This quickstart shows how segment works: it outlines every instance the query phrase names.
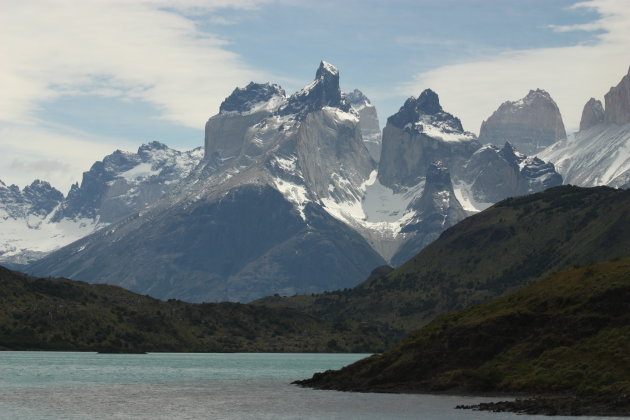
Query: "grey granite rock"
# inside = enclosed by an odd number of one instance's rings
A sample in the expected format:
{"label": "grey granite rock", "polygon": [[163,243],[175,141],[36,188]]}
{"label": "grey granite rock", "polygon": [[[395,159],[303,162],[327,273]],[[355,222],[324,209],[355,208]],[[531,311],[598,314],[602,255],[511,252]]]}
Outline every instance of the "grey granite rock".
{"label": "grey granite rock", "polygon": [[388,118],[387,124],[383,132],[383,142],[378,177],[382,184],[395,190],[415,185],[424,177],[430,165],[436,161],[441,161],[447,168],[459,168],[480,146],[474,134],[464,131],[459,119],[444,111],[440,105],[438,96],[428,88],[417,98],[412,97],[407,100],[397,113]]}
{"label": "grey granite rock", "polygon": [[588,102],[584,106],[580,122],[579,130],[582,131],[586,130],[596,125],[600,124],[604,122],[604,109],[602,103],[594,98],[590,98]]}
{"label": "grey granite rock", "polygon": [[382,137],[376,108],[371,103],[369,99],[358,89],[352,90],[354,91],[344,94],[353,110],[357,111],[359,118],[359,123],[361,130],[363,140],[372,158],[377,162],[380,160]]}
{"label": "grey granite rock", "polygon": [[519,151],[528,155],[533,155],[559,140],[566,138],[566,133],[560,112],[555,102],[547,92],[540,89],[532,90],[523,98],[517,101],[506,101],[486,120],[482,123],[479,136],[480,142],[501,145],[507,141],[516,147]]}
{"label": "grey granite rock", "polygon": [[628,73],[624,76],[617,86],[611,88],[605,96],[605,122],[620,125],[622,125],[630,123],[630,67]]}

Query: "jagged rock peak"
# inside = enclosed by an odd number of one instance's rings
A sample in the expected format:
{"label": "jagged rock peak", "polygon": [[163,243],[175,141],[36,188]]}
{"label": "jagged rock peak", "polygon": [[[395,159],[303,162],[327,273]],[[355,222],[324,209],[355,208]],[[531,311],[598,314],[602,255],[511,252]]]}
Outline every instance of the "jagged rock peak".
{"label": "jagged rock peak", "polygon": [[541,89],[529,90],[525,97],[516,101],[507,101],[501,104],[497,110],[486,120],[481,125],[479,140],[484,143],[499,145],[507,141],[514,145],[519,150],[528,155],[533,155],[559,140],[566,138],[566,133],[560,112],[557,105],[548,92]]}
{"label": "jagged rock peak", "polygon": [[224,100],[220,106],[220,113],[229,113],[233,112],[244,113],[255,111],[259,108],[264,108],[264,105],[274,101],[280,102],[287,97],[283,88],[276,84],[266,83],[262,84],[251,82],[244,88],[237,88]]}
{"label": "jagged rock peak", "polygon": [[[533,90],[530,90],[527,95],[523,98],[512,103],[516,106],[527,106],[532,105],[535,101],[539,100],[546,101],[553,101],[553,100],[548,92],[542,89],[537,89]],[[507,104],[511,103],[508,100],[506,103]]]}
{"label": "jagged rock peak", "polygon": [[588,102],[584,106],[579,127],[579,131],[585,130],[593,126],[603,123],[605,114],[603,105],[600,101],[594,98],[590,98]]}
{"label": "jagged rock peak", "polygon": [[416,98],[412,97],[408,98],[398,112],[388,118],[387,123],[404,129],[408,124],[412,125],[422,122],[433,124],[441,122],[448,122],[447,126],[440,124],[443,129],[447,128],[454,132],[463,132],[463,128],[460,120],[451,114],[444,111],[440,104],[438,95],[430,89],[426,89]]}
{"label": "jagged rock peak", "polygon": [[138,154],[140,155],[154,151],[159,150],[168,150],[169,148],[167,145],[158,141],[151,141],[153,142],[146,143],[141,145],[138,149]]}
{"label": "jagged rock peak", "polygon": [[617,86],[611,88],[605,96],[605,122],[621,125],[630,123],[630,68],[629,71],[621,80]]}
{"label": "jagged rock peak", "polygon": [[425,114],[433,115],[443,111],[443,110],[439,102],[439,97],[435,92],[430,89],[425,89],[420,95],[417,100],[416,105],[417,109],[421,111]]}
{"label": "jagged rock peak", "polygon": [[511,163],[517,163],[523,160],[526,156],[521,153],[517,152],[516,148],[509,142],[506,141],[503,147],[500,149],[499,154],[507,161]]}
{"label": "jagged rock peak", "polygon": [[316,79],[327,77],[327,75],[334,76],[339,76],[339,72],[337,68],[333,65],[323,60],[322,60],[317,70],[316,75]]}
{"label": "jagged rock peak", "polygon": [[343,95],[348,101],[351,106],[356,109],[364,106],[371,105],[371,103],[367,96],[363,92],[358,89],[354,89],[352,92],[348,92],[343,94]]}
{"label": "jagged rock peak", "polygon": [[296,114],[299,119],[303,118],[310,112],[315,111],[327,106],[332,107],[339,108],[346,112],[350,110],[350,106],[346,99],[342,97],[339,82],[339,72],[336,67],[322,60],[316,72],[315,80],[305,87],[291,96],[288,100],[288,102],[280,111],[280,115]]}
{"label": "jagged rock peak", "polygon": [[30,203],[31,201],[32,211],[37,214],[45,215],[51,212],[56,206],[60,204],[64,197],[60,191],[50,185],[47,181],[35,180],[30,185],[25,187],[23,191],[24,196]]}

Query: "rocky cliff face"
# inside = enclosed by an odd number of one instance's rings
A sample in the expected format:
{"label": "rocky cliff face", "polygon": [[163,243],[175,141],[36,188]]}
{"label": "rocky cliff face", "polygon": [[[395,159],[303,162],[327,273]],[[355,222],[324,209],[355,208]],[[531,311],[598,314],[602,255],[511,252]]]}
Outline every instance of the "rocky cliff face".
{"label": "rocky cliff face", "polygon": [[604,122],[604,109],[602,103],[594,98],[590,98],[588,102],[584,106],[582,114],[580,123],[579,130],[582,131],[586,130],[593,126],[600,124]]}
{"label": "rocky cliff face", "polygon": [[611,88],[605,96],[605,123],[621,125],[630,123],[630,67],[627,75],[625,75],[617,86]]}
{"label": "rocky cliff face", "polygon": [[353,110],[359,115],[359,124],[364,142],[372,158],[377,162],[380,160],[381,148],[381,133],[376,108],[371,104],[369,99],[358,89],[354,89],[352,92],[344,94]]}
{"label": "rocky cliff face", "polygon": [[545,90],[531,90],[522,100],[505,102],[486,120],[481,124],[479,139],[482,143],[489,143],[497,145],[502,145],[507,141],[514,145],[517,150],[528,155],[533,155],[559,140],[566,138],[566,132],[559,109],[551,97]]}
{"label": "rocky cliff face", "polygon": [[553,164],[547,163],[535,157],[529,158],[523,154],[516,151],[510,143],[506,143],[501,149],[491,144],[481,148],[474,153],[464,167],[462,179],[471,186],[472,195],[475,201],[485,203],[494,203],[509,197],[529,194],[562,184],[562,177],[556,172]]}
{"label": "rocky cliff face", "polygon": [[363,185],[374,170],[374,163],[363,143],[357,116],[341,96],[338,70],[322,61],[312,83],[288,98],[277,85],[251,83],[243,89],[236,89],[222,105],[219,113],[206,123],[206,151],[204,161],[193,170],[187,181],[170,192],[149,211],[133,215],[47,257],[32,267],[34,271],[68,275],[85,281],[105,281],[163,298],[172,297],[193,301],[251,300],[265,295],[307,293],[352,286],[365,278],[373,267],[385,262],[357,232],[327,212],[324,202],[331,206],[360,202]]}
{"label": "rocky cliff face", "polygon": [[280,115],[292,115],[299,119],[303,119],[310,112],[326,107],[340,108],[343,111],[349,111],[350,107],[349,103],[342,96],[339,84],[339,70],[329,63],[322,61],[316,72],[315,80],[305,87],[291,96],[288,100],[287,104],[282,107],[279,112]]}
{"label": "rocky cliff face", "polygon": [[331,197],[337,202],[360,199],[362,193],[359,188],[368,178],[370,174],[375,168],[369,153],[362,141],[358,118],[350,114],[331,107],[326,107],[321,110],[309,113],[299,128],[297,136],[297,155],[306,185],[317,197],[324,198]]}
{"label": "rocky cliff face", "polygon": [[416,98],[412,97],[407,100],[397,113],[388,118],[386,127],[383,132],[383,146],[379,168],[378,178],[382,185],[396,190],[417,185],[425,175],[430,165],[436,161],[441,161],[447,168],[458,168],[480,146],[474,134],[463,130],[460,120],[442,109],[437,94],[428,88]]}
{"label": "rocky cliff face", "polygon": [[[408,99],[398,113],[389,118],[383,139],[383,153],[378,173],[363,140],[358,110],[351,103],[352,96],[340,94],[338,70],[322,61],[313,82],[288,98],[278,85],[252,83],[233,92],[206,125],[205,158],[188,172],[183,182],[175,182],[147,208],[129,213],[126,217],[32,264],[32,272],[66,276],[81,280],[111,282],[144,294],[195,301],[248,300],[271,294],[312,293],[351,286],[363,280],[375,266],[388,262],[401,263],[437,237],[443,230],[480,208],[474,200],[498,183],[508,170],[515,180],[494,197],[483,196],[483,200],[497,199],[547,187],[545,180],[554,167],[518,154],[510,146],[476,156],[475,164],[467,164],[481,147],[474,134],[464,131],[459,119],[443,110],[435,93],[427,89],[417,98]],[[105,217],[102,203],[115,202],[108,192],[119,183],[128,210],[138,203],[148,179],[159,185],[169,185],[153,162],[119,152],[96,164],[73,194],[72,206],[62,208],[67,220],[75,214]],[[145,181],[131,185],[128,178]],[[139,177],[143,168],[151,173]]]}
{"label": "rocky cliff face", "polygon": [[287,99],[284,91],[279,85],[252,83],[243,88],[236,88],[230,96],[221,104],[219,113],[208,120],[205,130],[205,160],[214,159],[222,164],[233,159],[238,159],[243,153],[250,152],[258,154],[255,149],[261,146],[260,141],[254,142],[255,136],[248,132],[257,124],[270,116],[282,106],[286,105]]}
{"label": "rocky cliff face", "polygon": [[18,186],[14,185],[7,186],[0,179],[0,210],[3,218],[9,218],[17,219],[26,217],[30,215],[39,217],[46,216],[62,202],[63,198],[63,194],[48,183],[40,180],[36,180],[22,190]]}
{"label": "rocky cliff face", "polygon": [[600,185],[607,185],[615,187],[626,187],[630,182],[630,75],[625,75],[617,86],[613,87],[605,96],[606,108],[602,109],[601,102],[591,98],[585,106],[579,132],[571,135],[566,139],[553,144],[538,155],[542,159],[552,162],[564,178],[564,183],[588,187]]}
{"label": "rocky cliff face", "polygon": [[84,173],[81,185],[73,185],[66,199],[52,217],[52,222],[58,222],[64,219],[82,219],[97,220],[101,224],[112,223],[133,212],[145,208],[158,200],[178,182],[185,178],[200,161],[203,153],[200,148],[187,152],[180,152],[158,142],[141,145],[136,153],[116,151],[102,160],[93,164],[90,170]]}
{"label": "rocky cliff face", "polygon": [[398,265],[402,264],[430,243],[437,239],[442,232],[467,217],[468,213],[463,208],[455,195],[449,169],[440,160],[429,165],[426,175],[423,193],[408,206],[416,211],[415,215],[411,220],[402,230],[403,234],[411,235],[410,239],[406,241],[396,253],[391,264]]}
{"label": "rocky cliff face", "polygon": [[200,148],[189,152],[181,152],[171,149],[160,143],[154,142],[140,146],[137,153],[117,151],[94,164],[90,170],[84,173],[82,183],[73,185],[66,198],[46,182],[36,181],[22,191],[17,187],[0,185],[0,211],[6,214],[0,218],[0,229],[2,236],[0,243],[0,263],[24,264],[34,260],[57,248],[68,244],[130,214],[150,207],[188,175],[201,159],[202,153]]}

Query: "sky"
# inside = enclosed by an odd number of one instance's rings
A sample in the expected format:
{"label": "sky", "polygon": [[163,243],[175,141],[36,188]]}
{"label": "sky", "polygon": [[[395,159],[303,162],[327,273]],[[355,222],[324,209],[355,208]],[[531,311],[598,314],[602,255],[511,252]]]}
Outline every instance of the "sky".
{"label": "sky", "polygon": [[630,8],[626,0],[317,0],[0,0],[0,180],[23,187],[36,179],[44,179],[65,193],[94,162],[117,149],[135,151],[143,143],[156,140],[183,151],[202,146],[204,125],[234,88],[252,81],[278,83],[290,94],[311,82],[321,59],[339,67],[342,90],[362,89],[376,107],[382,125],[410,97],[429,87],[438,93],[443,108],[461,119],[465,129],[477,133],[481,124],[503,101],[521,99],[531,89],[546,89],[558,104],[568,131],[576,131],[583,106],[590,97],[600,98],[627,73],[630,65]]}

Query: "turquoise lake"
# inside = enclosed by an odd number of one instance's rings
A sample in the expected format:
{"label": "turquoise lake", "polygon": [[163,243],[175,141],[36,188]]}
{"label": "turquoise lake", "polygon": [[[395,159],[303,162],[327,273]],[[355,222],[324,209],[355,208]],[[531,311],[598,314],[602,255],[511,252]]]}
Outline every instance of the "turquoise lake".
{"label": "turquoise lake", "polygon": [[544,419],[548,417],[488,413],[453,409],[457,405],[493,400],[488,398],[457,396],[372,394],[312,390],[290,385],[290,381],[309,377],[315,372],[340,367],[366,356],[358,354],[174,354],[121,355],[65,352],[0,352],[0,419],[290,419],[420,419],[427,420],[476,419]]}

